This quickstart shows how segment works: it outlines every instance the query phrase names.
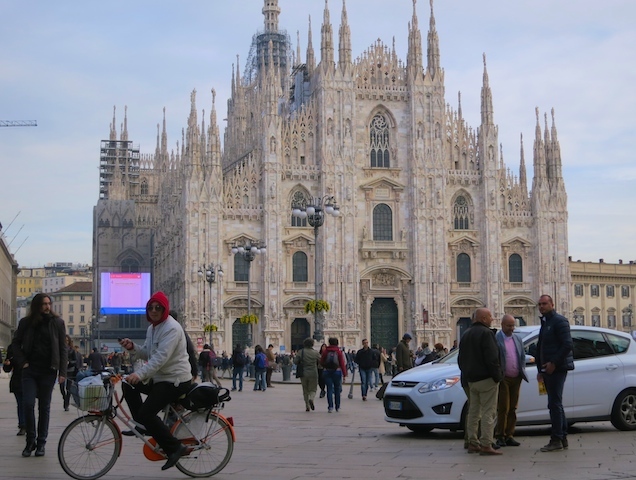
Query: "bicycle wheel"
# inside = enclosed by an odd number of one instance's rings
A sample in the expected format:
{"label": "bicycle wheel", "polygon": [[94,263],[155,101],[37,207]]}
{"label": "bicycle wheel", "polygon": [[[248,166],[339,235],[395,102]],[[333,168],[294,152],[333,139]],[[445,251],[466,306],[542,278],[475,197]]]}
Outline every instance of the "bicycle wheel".
{"label": "bicycle wheel", "polygon": [[192,477],[208,477],[220,472],[228,463],[232,455],[234,445],[231,428],[225,420],[214,413],[210,414],[208,421],[206,422],[207,412],[191,412],[176,427],[174,435],[189,447],[189,454],[181,457],[176,466],[182,473]]}
{"label": "bicycle wheel", "polygon": [[121,451],[121,437],[116,426],[109,419],[102,416],[93,414],[78,418],[69,424],[61,435],[58,446],[58,459],[64,471],[70,476],[78,480],[94,480],[106,474],[114,465]]}

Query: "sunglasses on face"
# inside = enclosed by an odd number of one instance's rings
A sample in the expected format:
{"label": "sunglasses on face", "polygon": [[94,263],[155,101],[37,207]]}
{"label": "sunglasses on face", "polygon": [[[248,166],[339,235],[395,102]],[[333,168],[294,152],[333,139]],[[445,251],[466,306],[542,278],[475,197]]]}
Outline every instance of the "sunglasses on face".
{"label": "sunglasses on face", "polygon": [[152,305],[148,307],[148,311],[157,311],[162,312],[164,309],[165,308],[160,305]]}

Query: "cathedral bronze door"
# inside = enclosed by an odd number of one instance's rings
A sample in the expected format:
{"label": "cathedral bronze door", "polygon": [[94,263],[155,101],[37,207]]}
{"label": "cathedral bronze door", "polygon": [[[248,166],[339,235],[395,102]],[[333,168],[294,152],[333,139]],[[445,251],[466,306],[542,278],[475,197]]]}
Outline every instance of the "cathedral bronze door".
{"label": "cathedral bronze door", "polygon": [[249,324],[242,324],[238,318],[237,318],[232,326],[232,350],[238,344],[240,344],[242,348],[245,348],[247,345],[249,334]]}
{"label": "cathedral bronze door", "polygon": [[471,323],[471,319],[468,317],[460,317],[456,324],[456,329],[457,339],[461,339],[462,336],[466,330],[470,327]]}
{"label": "cathedral bronze door", "polygon": [[382,347],[386,348],[389,353],[392,348],[396,346],[399,340],[398,323],[398,308],[393,298],[376,298],[371,305],[370,321],[371,329],[371,344],[378,344]]}
{"label": "cathedral bronze door", "polygon": [[291,329],[291,349],[296,351],[303,348],[303,341],[311,336],[310,333],[310,325],[308,321],[304,318],[297,318],[292,322]]}

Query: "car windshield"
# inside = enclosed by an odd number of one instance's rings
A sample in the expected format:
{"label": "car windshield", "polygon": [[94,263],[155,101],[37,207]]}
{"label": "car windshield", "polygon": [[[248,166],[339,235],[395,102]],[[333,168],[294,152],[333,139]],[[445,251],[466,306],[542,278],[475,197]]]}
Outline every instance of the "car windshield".
{"label": "car windshield", "polygon": [[457,356],[458,356],[459,349],[455,349],[443,357],[432,362],[431,363],[455,364],[459,363],[458,362]]}

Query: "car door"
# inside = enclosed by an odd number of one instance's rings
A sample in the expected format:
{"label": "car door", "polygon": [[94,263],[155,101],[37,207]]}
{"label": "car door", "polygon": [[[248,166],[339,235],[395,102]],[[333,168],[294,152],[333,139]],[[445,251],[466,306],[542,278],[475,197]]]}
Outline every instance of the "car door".
{"label": "car door", "polygon": [[[545,424],[550,423],[547,395],[540,395],[537,377],[538,370],[535,362],[538,337],[538,331],[537,334],[531,335],[524,339],[524,347],[526,354],[526,374],[528,378],[528,382],[522,382],[518,407],[517,412],[517,422],[519,425],[524,424]],[[563,399],[563,404],[565,409],[572,408],[573,400],[573,386],[569,374],[564,386]]]}
{"label": "car door", "polygon": [[568,380],[573,385],[574,403],[566,412],[568,420],[591,418],[603,416],[609,416],[613,402],[618,392],[624,388],[625,381],[623,364],[615,354],[601,331],[582,329],[573,329],[571,333],[573,342],[573,351],[575,367],[573,371],[568,372]]}

